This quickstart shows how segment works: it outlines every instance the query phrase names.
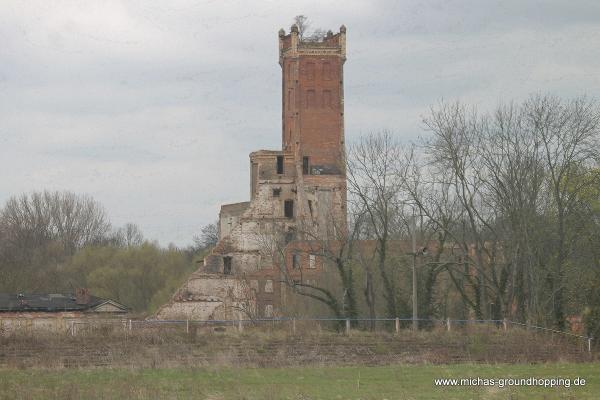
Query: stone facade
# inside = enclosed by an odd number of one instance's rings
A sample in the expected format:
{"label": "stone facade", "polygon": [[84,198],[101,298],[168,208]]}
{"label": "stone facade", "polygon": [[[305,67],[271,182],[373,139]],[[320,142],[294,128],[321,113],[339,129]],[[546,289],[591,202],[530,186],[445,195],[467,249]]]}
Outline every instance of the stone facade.
{"label": "stone facade", "polygon": [[[307,240],[331,237],[346,230],[346,181],[343,114],[343,67],[346,57],[346,29],[343,25],[337,35],[329,31],[321,41],[302,41],[294,24],[289,34],[279,31],[279,63],[282,69],[282,150],[260,150],[250,154],[250,202],[222,205],[219,218],[220,240],[209,256],[205,257],[204,264],[157,314],[158,318],[167,319],[176,318],[205,319],[240,318],[244,315],[252,317],[269,317],[281,314],[286,295],[283,275],[317,281],[324,267],[317,254],[292,255],[294,244]],[[273,255],[281,248],[285,254],[277,261]]]}

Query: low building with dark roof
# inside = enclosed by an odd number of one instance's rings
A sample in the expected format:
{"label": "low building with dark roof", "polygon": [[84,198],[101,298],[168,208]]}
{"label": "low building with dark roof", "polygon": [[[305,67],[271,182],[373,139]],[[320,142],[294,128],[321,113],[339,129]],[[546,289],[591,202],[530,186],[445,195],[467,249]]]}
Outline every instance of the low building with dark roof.
{"label": "low building with dark roof", "polygon": [[75,322],[84,320],[122,317],[129,311],[128,307],[116,301],[91,295],[87,289],[77,289],[74,294],[10,294],[0,293],[0,333],[20,328],[44,329],[53,330],[70,330]]}
{"label": "low building with dark roof", "polygon": [[89,295],[83,297],[83,299],[71,294],[0,294],[0,313],[30,313],[34,312],[41,313],[73,312],[88,313],[115,313],[119,314],[126,313],[129,309],[124,305],[112,300]]}

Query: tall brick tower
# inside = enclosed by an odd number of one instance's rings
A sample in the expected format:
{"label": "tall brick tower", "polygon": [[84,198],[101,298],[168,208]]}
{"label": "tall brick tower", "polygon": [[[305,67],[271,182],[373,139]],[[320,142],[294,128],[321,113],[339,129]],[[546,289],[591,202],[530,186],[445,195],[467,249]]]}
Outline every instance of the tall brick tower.
{"label": "tall brick tower", "polygon": [[322,41],[304,41],[300,39],[297,26],[293,24],[290,34],[286,35],[282,29],[279,33],[279,47],[280,53],[279,62],[282,68],[282,119],[282,146],[284,151],[289,150],[308,158],[311,172],[326,174],[343,174],[344,140],[343,113],[343,67],[346,57],[346,28],[342,26],[339,33],[334,35],[330,30]]}
{"label": "tall brick tower", "polygon": [[[338,34],[333,34],[330,30],[322,40],[303,41],[300,37],[297,26],[293,25],[287,36],[283,30],[279,30],[279,63],[282,68],[282,150],[293,154],[299,194],[305,193],[305,188],[311,186],[338,190],[342,196],[341,203],[337,206],[329,204],[330,209],[343,226],[346,218],[345,202],[346,198],[345,158],[344,141],[343,65],[346,59],[346,28],[342,24]],[[308,214],[302,206],[307,203],[305,199],[299,198],[299,218]]]}

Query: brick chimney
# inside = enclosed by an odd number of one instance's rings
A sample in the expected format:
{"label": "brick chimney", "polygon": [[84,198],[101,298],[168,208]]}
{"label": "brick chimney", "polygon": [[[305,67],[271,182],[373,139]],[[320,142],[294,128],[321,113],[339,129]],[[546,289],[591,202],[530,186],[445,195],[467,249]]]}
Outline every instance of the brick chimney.
{"label": "brick chimney", "polygon": [[90,296],[89,289],[85,288],[76,288],[75,295],[76,300],[76,304],[83,305],[87,305],[90,301]]}

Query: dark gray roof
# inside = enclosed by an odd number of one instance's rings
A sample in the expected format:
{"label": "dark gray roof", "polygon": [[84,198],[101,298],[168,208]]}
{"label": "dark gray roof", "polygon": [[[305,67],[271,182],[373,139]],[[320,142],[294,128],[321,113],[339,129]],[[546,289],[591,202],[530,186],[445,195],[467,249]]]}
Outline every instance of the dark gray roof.
{"label": "dark gray roof", "polygon": [[87,311],[108,302],[126,311],[127,307],[115,301],[89,295],[89,301],[85,304],[77,304],[75,295],[71,294],[8,294],[0,293],[0,312],[12,312],[35,311],[49,312],[72,311]]}

